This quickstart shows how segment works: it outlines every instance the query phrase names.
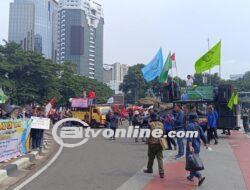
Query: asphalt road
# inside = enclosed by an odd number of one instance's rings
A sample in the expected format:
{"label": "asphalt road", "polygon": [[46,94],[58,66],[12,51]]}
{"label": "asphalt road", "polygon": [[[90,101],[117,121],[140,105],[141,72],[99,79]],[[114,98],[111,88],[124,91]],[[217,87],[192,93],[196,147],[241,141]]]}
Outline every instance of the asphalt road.
{"label": "asphalt road", "polygon": [[54,190],[58,189],[63,190],[115,190],[132,176],[146,164],[147,158],[147,146],[142,143],[136,144],[133,139],[118,139],[115,141],[111,141],[100,136],[99,138],[91,140],[82,146],[72,149],[68,148],[64,148],[62,153],[58,159],[43,173],[37,178],[22,189],[25,190]]}

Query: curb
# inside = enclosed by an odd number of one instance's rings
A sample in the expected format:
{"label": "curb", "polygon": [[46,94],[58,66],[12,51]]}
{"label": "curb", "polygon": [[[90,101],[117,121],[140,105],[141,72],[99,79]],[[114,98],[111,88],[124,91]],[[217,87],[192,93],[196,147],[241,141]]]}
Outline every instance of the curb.
{"label": "curb", "polygon": [[36,159],[39,154],[39,152],[37,151],[32,151],[32,152],[28,154],[23,157],[21,157],[17,160],[13,162],[12,162],[7,165],[2,169],[0,169],[0,181],[1,181],[8,177],[13,173],[26,167],[33,161]]}

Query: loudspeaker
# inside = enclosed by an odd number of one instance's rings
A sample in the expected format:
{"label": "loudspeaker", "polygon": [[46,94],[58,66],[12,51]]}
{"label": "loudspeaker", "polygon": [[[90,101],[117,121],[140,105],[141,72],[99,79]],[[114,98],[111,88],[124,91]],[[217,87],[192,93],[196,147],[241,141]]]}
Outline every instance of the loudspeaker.
{"label": "loudspeaker", "polygon": [[223,115],[225,116],[220,116],[218,122],[218,129],[236,129],[237,127],[237,116],[235,116],[237,115],[233,116],[229,115],[231,116]]}
{"label": "loudspeaker", "polygon": [[220,104],[223,103],[228,103],[228,102],[231,97],[233,90],[233,86],[231,85],[220,85],[218,88],[218,100]]}
{"label": "loudspeaker", "polygon": [[218,111],[219,116],[218,123],[218,129],[235,129],[237,126],[237,106],[234,106],[232,110],[228,108],[227,104],[218,104],[216,108]]}
{"label": "loudspeaker", "polygon": [[237,114],[236,111],[236,106],[234,106],[233,110],[229,109],[227,105],[228,104],[219,104],[218,107],[218,111],[220,116],[233,116]]}
{"label": "loudspeaker", "polygon": [[164,86],[162,92],[163,93],[162,98],[162,102],[166,103],[171,102],[173,98],[171,88],[170,86]]}
{"label": "loudspeaker", "polygon": [[162,103],[163,101],[164,103],[173,102],[175,100],[179,100],[181,99],[180,90],[179,86],[175,83],[171,84],[173,83],[169,84],[163,87],[162,91],[163,93]]}

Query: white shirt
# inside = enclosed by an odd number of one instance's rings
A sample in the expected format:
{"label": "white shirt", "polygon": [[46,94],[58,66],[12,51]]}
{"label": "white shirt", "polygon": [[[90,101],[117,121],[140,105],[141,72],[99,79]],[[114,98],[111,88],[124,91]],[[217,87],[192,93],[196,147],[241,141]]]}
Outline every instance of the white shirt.
{"label": "white shirt", "polygon": [[192,87],[194,82],[192,78],[188,79],[186,81],[186,86],[188,87]]}

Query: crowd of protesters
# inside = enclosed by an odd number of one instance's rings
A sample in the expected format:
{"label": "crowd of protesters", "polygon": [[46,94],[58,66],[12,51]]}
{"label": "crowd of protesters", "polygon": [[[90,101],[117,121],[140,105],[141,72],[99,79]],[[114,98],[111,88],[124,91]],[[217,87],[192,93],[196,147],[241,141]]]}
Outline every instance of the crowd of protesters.
{"label": "crowd of protesters", "polygon": [[[9,105],[2,108],[0,108],[0,119],[3,120],[7,120],[7,119],[11,120],[24,119],[28,119],[32,117],[49,118],[51,119],[51,124],[52,124],[64,118],[72,117],[72,115],[70,109],[63,108],[59,108],[58,110],[52,108],[49,113],[50,114],[46,113],[45,106],[32,105],[28,105],[23,107],[17,106],[13,106]],[[32,128],[30,132],[30,149],[33,150],[37,150],[41,151],[43,147],[44,131],[43,129],[34,129]]]}
{"label": "crowd of protesters", "polygon": [[[216,146],[218,143],[217,127],[218,123],[218,114],[212,105],[207,106],[205,113],[206,119],[206,124],[200,125],[198,122],[198,116],[200,113],[195,106],[189,106],[185,105],[183,106],[176,104],[173,110],[170,110],[163,114],[156,111],[152,109],[132,110],[128,110],[128,118],[129,124],[135,127],[138,126],[141,128],[148,128],[152,130],[156,128],[162,128],[165,132],[167,134],[171,131],[198,131],[198,137],[188,138],[170,138],[168,134],[166,138],[167,146],[169,150],[177,150],[177,154],[174,159],[180,159],[185,156],[187,160],[190,154],[194,154],[199,155],[201,144],[202,141],[207,149],[213,139]],[[148,139],[142,138],[141,141],[148,143],[148,160],[147,169],[144,170],[145,173],[153,173],[153,163],[155,158],[157,158],[160,178],[164,178],[163,159],[161,140],[153,137],[151,137]],[[116,129],[118,126],[118,120],[117,116],[113,112],[109,112],[107,116],[107,126]],[[187,178],[188,181],[193,181],[194,177],[198,178],[199,184],[197,185],[201,185],[205,179],[198,171],[190,171],[190,174]],[[139,142],[140,138],[135,138],[135,143]]]}

